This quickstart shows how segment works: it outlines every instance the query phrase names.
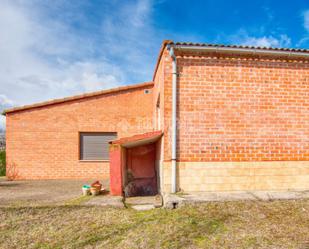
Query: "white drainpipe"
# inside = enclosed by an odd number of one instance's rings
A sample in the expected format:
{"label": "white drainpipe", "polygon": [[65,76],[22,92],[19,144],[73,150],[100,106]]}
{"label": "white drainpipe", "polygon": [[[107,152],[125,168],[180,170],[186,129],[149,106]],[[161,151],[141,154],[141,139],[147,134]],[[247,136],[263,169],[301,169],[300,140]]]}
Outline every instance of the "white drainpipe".
{"label": "white drainpipe", "polygon": [[171,56],[173,60],[172,63],[172,149],[172,172],[171,177],[172,175],[171,184],[171,191],[172,193],[176,193],[177,189],[177,139],[177,64],[176,57],[174,53],[174,48],[171,46],[168,47]]}

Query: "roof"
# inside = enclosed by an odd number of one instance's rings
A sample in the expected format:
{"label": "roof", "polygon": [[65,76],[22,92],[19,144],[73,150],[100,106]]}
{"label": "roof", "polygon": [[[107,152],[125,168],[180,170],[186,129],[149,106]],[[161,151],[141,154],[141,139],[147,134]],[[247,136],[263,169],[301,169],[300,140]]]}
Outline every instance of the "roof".
{"label": "roof", "polygon": [[309,49],[288,48],[279,48],[269,47],[253,46],[233,45],[216,44],[206,43],[201,43],[181,42],[175,42],[171,40],[164,40],[162,43],[161,47],[157,61],[155,68],[155,70],[153,76],[153,81],[155,78],[155,76],[158,69],[159,65],[163,52],[167,45],[173,45],[177,47],[178,46],[186,46],[190,47],[191,46],[204,48],[203,47],[221,48],[238,49],[245,49],[255,51],[263,50],[264,51],[290,52],[297,53],[308,53],[309,56]]}
{"label": "roof", "polygon": [[154,131],[145,133],[142,134],[138,134],[133,136],[121,138],[120,139],[109,142],[111,144],[116,145],[121,145],[124,147],[130,148],[133,147],[148,144],[152,143],[158,140],[163,134],[163,132],[161,131]]}
{"label": "roof", "polygon": [[181,42],[177,42],[175,43],[171,41],[167,44],[173,45],[190,46],[209,47],[213,47],[232,48],[251,49],[265,50],[276,51],[298,52],[305,52],[309,53],[309,49],[305,49],[289,48],[278,48],[270,47],[252,46],[234,45],[215,44],[205,43],[195,43]]}
{"label": "roof", "polygon": [[153,82],[145,82],[143,83],[137,84],[120,87],[108,89],[106,90],[102,90],[94,92],[77,95],[63,98],[55,99],[47,101],[19,107],[16,107],[4,110],[2,114],[5,115],[5,114],[20,111],[41,107],[72,101],[76,100],[89,98],[108,94],[116,93],[124,91],[153,86]]}

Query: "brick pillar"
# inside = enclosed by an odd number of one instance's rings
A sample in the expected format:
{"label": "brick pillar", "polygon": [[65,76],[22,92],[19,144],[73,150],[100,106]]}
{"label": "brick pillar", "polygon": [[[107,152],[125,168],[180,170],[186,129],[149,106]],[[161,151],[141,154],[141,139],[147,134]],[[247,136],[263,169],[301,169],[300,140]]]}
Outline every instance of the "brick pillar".
{"label": "brick pillar", "polygon": [[110,191],[111,195],[120,196],[122,195],[122,169],[121,150],[121,146],[119,145],[115,145],[111,144],[109,149],[110,157]]}

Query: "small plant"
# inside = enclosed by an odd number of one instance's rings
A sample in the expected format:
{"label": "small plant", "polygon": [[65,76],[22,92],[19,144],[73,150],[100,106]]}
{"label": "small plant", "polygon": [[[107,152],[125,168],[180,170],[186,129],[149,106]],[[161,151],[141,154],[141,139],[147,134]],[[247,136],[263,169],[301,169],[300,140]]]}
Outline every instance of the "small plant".
{"label": "small plant", "polygon": [[18,178],[18,176],[19,176],[17,167],[16,163],[12,162],[10,163],[8,163],[6,167],[6,174],[7,180],[12,181]]}

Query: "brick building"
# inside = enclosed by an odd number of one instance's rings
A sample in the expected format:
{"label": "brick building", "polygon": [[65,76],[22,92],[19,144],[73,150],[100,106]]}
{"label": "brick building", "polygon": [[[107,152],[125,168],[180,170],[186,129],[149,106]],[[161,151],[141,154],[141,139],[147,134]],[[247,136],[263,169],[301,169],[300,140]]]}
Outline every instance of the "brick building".
{"label": "brick building", "polygon": [[86,178],[110,178],[112,194],[121,194],[129,190],[137,195],[151,194],[181,190],[188,191],[238,191],[261,190],[300,190],[309,189],[309,51],[305,50],[213,45],[205,44],[177,43],[165,40],[160,51],[152,82],[139,84],[10,109],[5,111],[7,122],[7,162],[17,165],[19,179]]}

